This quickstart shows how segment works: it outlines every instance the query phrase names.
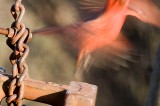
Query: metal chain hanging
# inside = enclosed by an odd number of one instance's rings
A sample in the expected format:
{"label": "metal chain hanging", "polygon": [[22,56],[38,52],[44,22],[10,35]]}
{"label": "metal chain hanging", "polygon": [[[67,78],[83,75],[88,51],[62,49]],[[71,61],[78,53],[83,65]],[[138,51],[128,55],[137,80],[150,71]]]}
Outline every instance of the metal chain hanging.
{"label": "metal chain hanging", "polygon": [[23,1],[21,0],[15,0],[15,4],[11,7],[11,13],[15,21],[12,23],[11,28],[7,29],[9,30],[9,34],[7,35],[8,39],[7,40],[7,44],[13,51],[10,56],[10,61],[13,66],[12,69],[12,80],[8,88],[8,98],[7,96],[6,101],[8,105],[9,106],[22,106],[22,102],[24,91],[24,84],[23,80],[28,77],[28,66],[25,61],[27,57],[29,52],[29,48],[26,44],[26,42],[30,40],[32,37],[32,35],[29,29],[25,27],[26,26],[22,23],[22,19],[24,15],[25,11],[25,9],[21,2]]}

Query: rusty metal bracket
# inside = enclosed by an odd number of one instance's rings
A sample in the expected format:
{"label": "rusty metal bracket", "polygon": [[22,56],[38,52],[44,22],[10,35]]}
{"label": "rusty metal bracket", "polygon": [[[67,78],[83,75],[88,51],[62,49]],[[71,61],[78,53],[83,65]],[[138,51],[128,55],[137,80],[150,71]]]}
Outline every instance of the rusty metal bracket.
{"label": "rusty metal bracket", "polygon": [[7,36],[9,34],[9,30],[2,28],[0,28],[0,34]]}
{"label": "rusty metal bracket", "polygon": [[[67,85],[60,85],[55,83],[49,82],[45,82],[33,80],[28,78],[24,80],[25,89],[24,94],[24,98],[22,99],[32,100],[30,101],[35,101],[48,104],[50,105],[59,106],[95,106],[96,97],[97,91],[97,86],[81,82],[74,82],[76,81],[71,82],[69,86]],[[9,79],[13,76],[6,74],[2,73],[1,75],[0,73],[0,101],[8,95],[8,87],[10,83],[11,79]],[[17,91],[18,93],[18,90]]]}

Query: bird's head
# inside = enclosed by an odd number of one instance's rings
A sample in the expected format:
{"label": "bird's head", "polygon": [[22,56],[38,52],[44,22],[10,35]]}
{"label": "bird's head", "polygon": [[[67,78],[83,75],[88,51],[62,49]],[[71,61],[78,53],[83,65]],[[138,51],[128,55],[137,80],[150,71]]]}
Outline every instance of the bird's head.
{"label": "bird's head", "polygon": [[116,8],[116,10],[120,10],[121,9],[126,8],[130,0],[107,0],[106,5],[104,9],[104,10],[108,10],[114,8]]}

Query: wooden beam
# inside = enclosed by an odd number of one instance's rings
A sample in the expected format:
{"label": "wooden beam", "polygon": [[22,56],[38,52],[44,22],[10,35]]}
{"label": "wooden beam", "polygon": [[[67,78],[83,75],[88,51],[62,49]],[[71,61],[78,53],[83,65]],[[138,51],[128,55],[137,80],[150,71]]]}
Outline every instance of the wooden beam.
{"label": "wooden beam", "polygon": [[[94,106],[95,104],[96,96],[97,92],[97,88],[95,85],[91,85],[86,83],[80,82],[71,82],[70,85],[71,86],[56,84],[57,83],[47,82],[38,81],[30,79],[25,79],[24,82],[25,86],[24,93],[24,99],[30,100],[48,104],[50,105],[59,106]],[[11,81],[11,75],[9,75],[2,73],[4,74],[0,74],[0,99],[1,101],[4,97],[8,96],[8,86]],[[74,105],[75,104],[77,105]]]}

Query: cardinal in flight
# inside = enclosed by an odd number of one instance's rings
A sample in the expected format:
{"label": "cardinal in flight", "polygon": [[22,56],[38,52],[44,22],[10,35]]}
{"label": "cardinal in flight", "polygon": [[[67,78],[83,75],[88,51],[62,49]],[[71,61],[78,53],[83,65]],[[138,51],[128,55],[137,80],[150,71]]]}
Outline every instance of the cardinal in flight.
{"label": "cardinal in flight", "polygon": [[125,38],[123,38],[121,31],[123,25],[127,16],[129,15],[135,17],[144,22],[156,26],[160,27],[160,12],[159,8],[155,5],[154,1],[150,0],[106,0],[106,4],[99,2],[101,1],[85,0],[79,0],[79,2],[83,5],[82,9],[90,11],[92,13],[97,12],[101,13],[97,17],[93,19],[89,18],[81,22],[61,28],[62,27],[54,27],[41,29],[33,32],[33,34],[42,34],[46,32],[59,33],[59,32],[64,33],[64,34],[73,36],[77,39],[76,42],[77,43],[79,52],[77,64],[77,73],[78,73],[83,70],[87,70],[88,64],[92,63],[91,56],[92,53],[97,50],[104,47],[108,47],[112,48],[109,51],[110,53],[113,47],[116,51],[116,49],[121,49],[130,50],[124,48],[128,48],[132,47],[130,45]]}

